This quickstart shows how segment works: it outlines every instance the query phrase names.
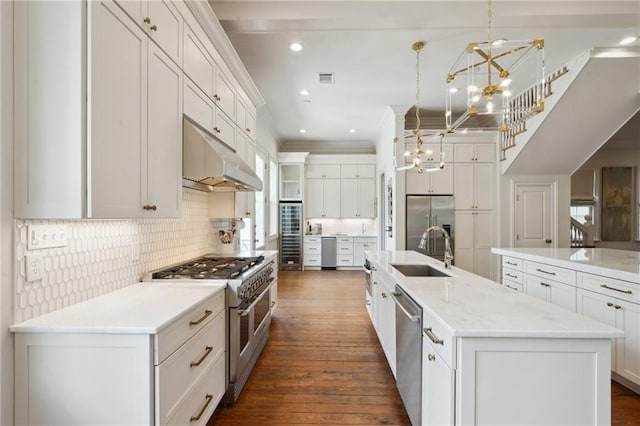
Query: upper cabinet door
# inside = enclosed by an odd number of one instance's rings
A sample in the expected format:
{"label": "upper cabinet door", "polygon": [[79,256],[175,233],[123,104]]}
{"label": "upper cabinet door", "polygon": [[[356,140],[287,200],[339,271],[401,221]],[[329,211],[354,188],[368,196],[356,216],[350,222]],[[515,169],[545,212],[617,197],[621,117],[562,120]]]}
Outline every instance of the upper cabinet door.
{"label": "upper cabinet door", "polygon": [[[227,116],[233,120],[236,120],[236,95],[227,77],[218,68],[216,75],[216,83],[214,96],[214,100],[219,109],[221,109]],[[242,126],[243,123],[238,122],[238,126]]]}
{"label": "upper cabinet door", "polygon": [[194,31],[187,25],[185,25],[184,36],[184,56],[183,65],[184,73],[192,79],[207,96],[212,97],[213,93],[215,76],[215,64],[207,52],[204,46]]}

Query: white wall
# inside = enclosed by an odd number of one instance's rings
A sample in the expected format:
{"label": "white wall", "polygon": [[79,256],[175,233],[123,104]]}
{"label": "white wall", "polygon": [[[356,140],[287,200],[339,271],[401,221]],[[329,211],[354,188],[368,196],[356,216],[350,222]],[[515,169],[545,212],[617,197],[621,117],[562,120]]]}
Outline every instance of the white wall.
{"label": "white wall", "polygon": [[595,246],[627,250],[640,250],[640,239],[638,226],[640,226],[640,208],[639,204],[640,198],[640,135],[637,144],[637,148],[624,148],[618,149],[605,147],[596,152],[590,159],[581,166],[582,170],[587,169],[595,171],[596,175],[595,184],[595,192],[597,200],[596,205],[596,240],[601,237],[600,228],[601,230],[601,206],[600,202],[601,196],[601,171],[602,167],[634,167],[636,172],[635,193],[635,203],[632,199],[632,217],[635,217],[634,228],[632,227],[633,241],[597,241]]}
{"label": "white wall", "polygon": [[0,1],[0,424],[7,425],[13,424],[13,337],[8,331],[8,326],[13,322],[13,240],[12,236],[13,228],[13,80],[13,1]]}
{"label": "white wall", "polygon": [[[273,162],[277,165],[278,142],[274,134],[271,117],[268,113],[267,109],[264,107],[257,112],[257,123],[256,127],[257,143],[268,155]],[[265,249],[268,250],[278,250],[278,238],[267,238]],[[267,205],[266,209],[267,213],[266,223],[267,231],[269,224],[269,206]],[[268,190],[269,184],[267,175],[267,179],[265,179],[264,185]]]}

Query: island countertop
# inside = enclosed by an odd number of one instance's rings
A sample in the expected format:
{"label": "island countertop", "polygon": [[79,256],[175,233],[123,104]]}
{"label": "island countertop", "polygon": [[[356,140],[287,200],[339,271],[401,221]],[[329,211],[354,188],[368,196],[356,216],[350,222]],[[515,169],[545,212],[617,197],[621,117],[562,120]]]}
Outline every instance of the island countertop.
{"label": "island countertop", "polygon": [[[459,268],[444,269],[442,262],[413,251],[367,251],[366,256],[375,266],[379,272],[383,272],[396,284],[400,285],[428,313],[438,318],[446,324],[453,336],[464,337],[517,337],[540,338],[621,338],[625,336],[622,331],[563,308],[512,290],[492,281]],[[407,277],[394,268],[391,264],[420,264],[429,265],[447,273],[451,277]]]}
{"label": "island countertop", "polygon": [[627,281],[635,283],[640,285],[640,252],[602,248],[492,248],[492,253],[505,256],[509,256],[556,266]]}

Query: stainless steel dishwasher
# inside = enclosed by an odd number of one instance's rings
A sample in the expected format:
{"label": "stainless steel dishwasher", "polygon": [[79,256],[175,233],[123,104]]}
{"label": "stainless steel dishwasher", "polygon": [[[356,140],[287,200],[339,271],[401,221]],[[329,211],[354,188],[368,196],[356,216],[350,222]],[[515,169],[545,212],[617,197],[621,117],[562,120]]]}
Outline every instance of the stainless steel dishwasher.
{"label": "stainless steel dishwasher", "polygon": [[337,241],[336,237],[326,237],[322,236],[321,239],[321,269],[336,269],[337,263]]}
{"label": "stainless steel dishwasher", "polygon": [[396,284],[395,291],[392,295],[395,302],[396,312],[396,380],[398,389],[408,415],[413,425],[421,425],[422,361],[422,308]]}

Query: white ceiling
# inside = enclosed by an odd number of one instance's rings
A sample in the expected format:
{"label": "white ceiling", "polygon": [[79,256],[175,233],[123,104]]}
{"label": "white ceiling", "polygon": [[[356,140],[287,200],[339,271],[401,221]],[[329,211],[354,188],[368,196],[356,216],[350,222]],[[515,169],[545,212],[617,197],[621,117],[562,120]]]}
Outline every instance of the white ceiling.
{"label": "white ceiling", "polygon": [[[356,1],[210,0],[211,5],[239,55],[266,101],[266,106],[258,113],[270,115],[277,140],[289,144],[301,141],[308,146],[310,142],[350,143],[354,142],[375,144],[382,115],[388,105],[414,105],[416,86],[415,55],[411,48],[412,43],[421,39],[426,45],[421,54],[420,107],[428,115],[443,116],[446,74],[469,42],[487,40],[487,1],[452,0],[446,1]],[[518,0],[493,0],[493,37],[514,40],[545,39],[545,62],[547,74],[552,72],[583,51],[592,47],[615,46],[626,35],[640,35],[640,0],[611,1],[577,0],[538,1]],[[317,72],[335,72],[335,85],[317,84]],[[301,52],[293,53],[288,46],[295,41],[305,46]],[[306,98],[299,94],[301,89],[310,89],[311,95]],[[303,135],[298,132],[302,127],[308,131]]]}

